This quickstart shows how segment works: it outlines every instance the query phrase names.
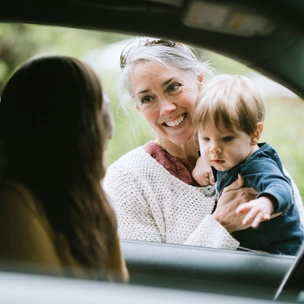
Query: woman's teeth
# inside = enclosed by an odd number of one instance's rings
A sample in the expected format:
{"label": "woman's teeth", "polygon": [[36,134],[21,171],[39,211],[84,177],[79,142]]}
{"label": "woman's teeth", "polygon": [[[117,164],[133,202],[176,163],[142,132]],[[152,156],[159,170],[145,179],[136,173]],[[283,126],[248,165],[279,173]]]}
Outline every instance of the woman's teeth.
{"label": "woman's teeth", "polygon": [[178,125],[182,122],[183,122],[186,116],[186,114],[185,114],[178,119],[172,122],[168,122],[164,124],[168,126],[170,127],[173,127]]}

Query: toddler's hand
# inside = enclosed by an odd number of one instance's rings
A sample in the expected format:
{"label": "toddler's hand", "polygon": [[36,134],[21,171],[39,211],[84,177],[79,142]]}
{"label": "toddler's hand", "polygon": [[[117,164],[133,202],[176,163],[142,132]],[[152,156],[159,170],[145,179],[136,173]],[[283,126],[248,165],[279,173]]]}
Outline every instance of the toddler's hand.
{"label": "toddler's hand", "polygon": [[209,164],[200,156],[197,161],[194,170],[192,171],[192,175],[193,177],[199,185],[203,186],[214,185],[215,183],[215,179],[213,173]]}
{"label": "toddler's hand", "polygon": [[273,206],[275,205],[270,198],[266,197],[260,197],[257,199],[255,199],[249,202],[241,204],[236,210],[237,215],[238,214],[243,214],[248,213],[242,221],[243,225],[251,225],[252,228],[257,228],[262,221],[268,220],[272,218],[272,216],[271,216],[274,211],[275,207]]}

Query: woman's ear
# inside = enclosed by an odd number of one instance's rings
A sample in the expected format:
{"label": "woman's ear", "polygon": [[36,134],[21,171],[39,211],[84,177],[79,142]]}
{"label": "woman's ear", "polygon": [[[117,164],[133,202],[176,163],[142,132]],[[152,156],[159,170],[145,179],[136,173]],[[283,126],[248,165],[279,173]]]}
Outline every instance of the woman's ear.
{"label": "woman's ear", "polygon": [[263,123],[261,122],[260,121],[257,125],[257,127],[255,131],[252,135],[251,138],[251,144],[252,146],[257,144],[259,141],[262,134],[263,128]]}
{"label": "woman's ear", "polygon": [[204,80],[204,76],[201,72],[198,76],[199,86],[201,88],[203,84]]}

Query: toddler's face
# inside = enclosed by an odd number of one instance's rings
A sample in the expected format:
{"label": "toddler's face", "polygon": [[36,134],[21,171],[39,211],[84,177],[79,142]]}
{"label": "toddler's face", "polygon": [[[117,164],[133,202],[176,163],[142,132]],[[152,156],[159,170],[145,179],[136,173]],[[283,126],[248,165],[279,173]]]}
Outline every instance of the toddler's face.
{"label": "toddler's face", "polygon": [[209,164],[219,171],[225,171],[230,169],[246,159],[254,152],[254,145],[251,144],[251,136],[240,130],[231,131],[226,128],[222,122],[216,127],[213,120],[209,119],[206,124],[205,127],[198,130],[198,135],[201,155],[209,162]]}

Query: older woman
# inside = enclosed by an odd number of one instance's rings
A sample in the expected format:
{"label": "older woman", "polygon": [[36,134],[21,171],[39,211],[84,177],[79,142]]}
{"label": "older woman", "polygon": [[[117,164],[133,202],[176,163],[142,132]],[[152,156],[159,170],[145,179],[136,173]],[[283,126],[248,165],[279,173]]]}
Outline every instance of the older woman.
{"label": "older woman", "polygon": [[[132,100],[135,106],[156,132],[157,138],[121,157],[108,168],[104,183],[104,188],[113,200],[118,217],[120,235],[124,239],[140,240],[191,245],[236,250],[240,243],[231,236],[232,232],[248,228],[242,224],[243,215],[236,215],[236,208],[242,203],[251,199],[255,194],[252,189],[241,188],[244,181],[240,178],[224,190],[223,194],[217,203],[213,186],[199,187],[192,177],[192,171],[198,158],[198,143],[196,131],[192,121],[192,110],[206,76],[212,74],[207,62],[200,62],[189,48],[180,43],[161,39],[138,38],[124,49],[120,57],[122,71],[119,85],[121,101]],[[205,176],[207,185],[209,183],[210,173],[206,172]]]}

